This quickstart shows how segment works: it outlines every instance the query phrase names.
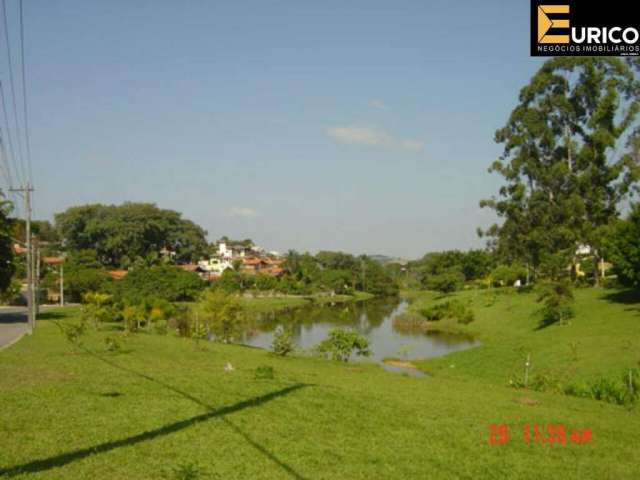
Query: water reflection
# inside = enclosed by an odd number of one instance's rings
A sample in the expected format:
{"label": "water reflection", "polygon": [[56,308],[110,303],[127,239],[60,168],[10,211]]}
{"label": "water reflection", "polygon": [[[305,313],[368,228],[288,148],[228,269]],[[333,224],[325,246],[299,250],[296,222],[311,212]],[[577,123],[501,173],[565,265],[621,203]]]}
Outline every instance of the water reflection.
{"label": "water reflection", "polygon": [[373,361],[380,361],[386,357],[399,357],[409,359],[433,357],[443,355],[449,352],[469,348],[477,344],[473,338],[439,332],[420,333],[400,332],[393,327],[393,319],[407,310],[408,303],[403,299],[373,299],[368,301],[344,304],[317,306],[307,306],[274,313],[258,314],[251,320],[251,326],[245,333],[244,344],[268,349],[271,345],[273,333],[279,325],[286,326],[292,330],[296,344],[303,349],[311,349],[326,337],[329,330],[335,327],[351,327],[367,337],[371,343],[372,357]]}

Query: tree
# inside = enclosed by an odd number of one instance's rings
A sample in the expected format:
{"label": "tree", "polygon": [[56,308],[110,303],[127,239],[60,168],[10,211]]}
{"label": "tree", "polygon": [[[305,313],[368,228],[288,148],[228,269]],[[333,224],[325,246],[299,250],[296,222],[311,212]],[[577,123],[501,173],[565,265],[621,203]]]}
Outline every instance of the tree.
{"label": "tree", "polygon": [[501,286],[513,286],[518,280],[523,281],[526,277],[526,270],[521,266],[516,264],[510,265],[504,265],[504,264],[496,267],[491,273],[491,280],[494,285]]}
{"label": "tree", "polygon": [[[103,291],[111,280],[106,270],[97,259],[95,250],[87,249],[83,250],[70,252],[65,261],[64,266],[65,298],[72,302],[81,302],[85,294],[89,292]],[[59,269],[48,268],[42,283],[43,287],[52,290],[57,290],[59,283]]]}
{"label": "tree", "polygon": [[640,285],[640,204],[636,204],[633,208],[627,220],[621,220],[616,223],[611,232],[606,243],[606,250],[613,265],[614,272],[616,273],[620,282],[625,285],[639,287]]}
{"label": "tree", "polygon": [[399,287],[396,281],[391,277],[386,269],[378,262],[365,255],[358,257],[359,262],[355,286],[356,289],[378,296],[390,296],[397,295],[399,291]]}
{"label": "tree", "polygon": [[371,353],[369,347],[369,343],[367,339],[355,331],[339,328],[334,328],[329,331],[327,338],[317,345],[316,350],[320,353],[328,355],[335,360],[347,362],[354,353],[358,356],[369,356]]}
{"label": "tree", "polygon": [[146,302],[158,300],[165,300],[169,302],[186,301],[194,301],[205,287],[205,282],[199,278],[197,274],[183,270],[178,267],[170,265],[163,265],[147,268],[141,268],[130,271],[123,279],[110,283],[108,289],[113,295],[116,300],[130,304],[140,304]]}
{"label": "tree", "polygon": [[155,204],[141,203],[125,203],[119,206],[95,204],[69,208],[65,212],[55,215],[56,227],[65,241],[68,250],[95,249],[99,260],[104,266],[117,267],[129,266],[139,259],[147,259],[165,249],[175,253],[174,260],[179,263],[196,261],[207,250],[206,233],[203,229],[191,221],[182,218],[181,214],[172,210],[160,209]]}
{"label": "tree", "polygon": [[564,275],[579,244],[591,245],[596,262],[600,258],[605,227],[617,216],[617,205],[629,192],[637,173],[630,151],[617,157],[616,152],[625,140],[638,114],[638,83],[631,68],[622,60],[609,57],[565,57],[548,60],[520,92],[520,104],[513,110],[506,126],[496,132],[495,141],[504,145],[504,153],[489,169],[505,177],[505,185],[500,188],[498,196],[481,202],[481,206],[493,208],[503,221],[502,225],[494,225],[485,232],[493,239],[491,243],[508,264],[518,260],[533,267],[534,271],[556,278]]}
{"label": "tree", "polygon": [[208,290],[203,294],[195,308],[194,314],[196,318],[196,322],[206,326],[208,332],[214,334],[216,340],[226,343],[232,342],[238,340],[242,334],[244,323],[244,319],[242,315],[242,308],[237,298],[218,291]]}
{"label": "tree", "polygon": [[10,287],[12,277],[15,271],[13,248],[13,242],[11,237],[12,229],[12,223],[8,216],[13,208],[11,203],[7,201],[2,192],[0,190],[0,292],[4,292]]}
{"label": "tree", "polygon": [[460,289],[464,284],[465,279],[464,274],[454,269],[452,269],[441,273],[432,275],[427,278],[424,285],[428,289],[437,291],[445,294],[453,292]]}

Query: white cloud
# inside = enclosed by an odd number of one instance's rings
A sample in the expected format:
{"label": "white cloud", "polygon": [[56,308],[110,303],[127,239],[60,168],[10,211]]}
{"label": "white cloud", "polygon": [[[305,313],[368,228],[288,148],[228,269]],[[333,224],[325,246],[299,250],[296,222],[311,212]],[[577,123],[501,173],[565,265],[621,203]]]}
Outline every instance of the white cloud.
{"label": "white cloud", "polygon": [[369,106],[380,110],[387,110],[388,108],[387,106],[382,100],[378,99],[370,99],[368,103]]}
{"label": "white cloud", "polygon": [[252,218],[257,216],[258,212],[254,209],[247,207],[242,207],[234,206],[229,209],[229,215],[236,217]]}
{"label": "white cloud", "polygon": [[405,139],[400,141],[400,147],[406,150],[417,151],[421,151],[424,147],[424,142],[420,140],[414,139]]}
{"label": "white cloud", "polygon": [[418,151],[422,150],[424,146],[424,142],[418,139],[402,138],[397,138],[386,132],[381,130],[366,127],[352,126],[334,126],[326,129],[326,133],[336,141],[340,143],[367,145],[367,146],[393,148],[411,151]]}

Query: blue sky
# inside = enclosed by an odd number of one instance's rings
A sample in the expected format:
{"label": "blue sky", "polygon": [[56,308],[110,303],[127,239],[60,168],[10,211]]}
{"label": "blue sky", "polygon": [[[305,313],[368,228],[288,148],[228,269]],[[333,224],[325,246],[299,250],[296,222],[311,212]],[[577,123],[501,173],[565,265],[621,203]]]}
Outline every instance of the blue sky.
{"label": "blue sky", "polygon": [[209,1],[62,1],[25,0],[26,46],[36,217],[46,219],[70,206],[92,202],[150,201],[182,212],[208,230],[211,236],[250,237],[267,248],[309,250],[328,249],[415,257],[431,250],[480,246],[474,230],[492,222],[492,214],[479,210],[477,201],[497,191],[500,180],[486,171],[501,149],[493,143],[493,132],[505,122],[520,90],[541,63],[528,54],[529,1],[336,1],[310,2],[288,1],[225,2]]}

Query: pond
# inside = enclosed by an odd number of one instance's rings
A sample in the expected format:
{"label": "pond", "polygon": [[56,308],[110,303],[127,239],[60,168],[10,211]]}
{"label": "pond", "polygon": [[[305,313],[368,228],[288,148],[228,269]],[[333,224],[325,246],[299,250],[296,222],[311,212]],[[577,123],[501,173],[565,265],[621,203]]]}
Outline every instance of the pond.
{"label": "pond", "polygon": [[327,337],[329,330],[336,327],[353,328],[369,340],[372,353],[370,359],[377,362],[390,357],[406,359],[426,358],[440,356],[450,352],[470,348],[479,343],[470,337],[439,332],[421,333],[401,332],[394,328],[393,319],[407,310],[408,301],[397,298],[373,299],[368,301],[330,305],[312,305],[279,312],[257,315],[251,329],[246,332],[243,344],[267,349],[271,346],[273,333],[279,324],[292,328],[295,344],[305,350],[310,349]]}

